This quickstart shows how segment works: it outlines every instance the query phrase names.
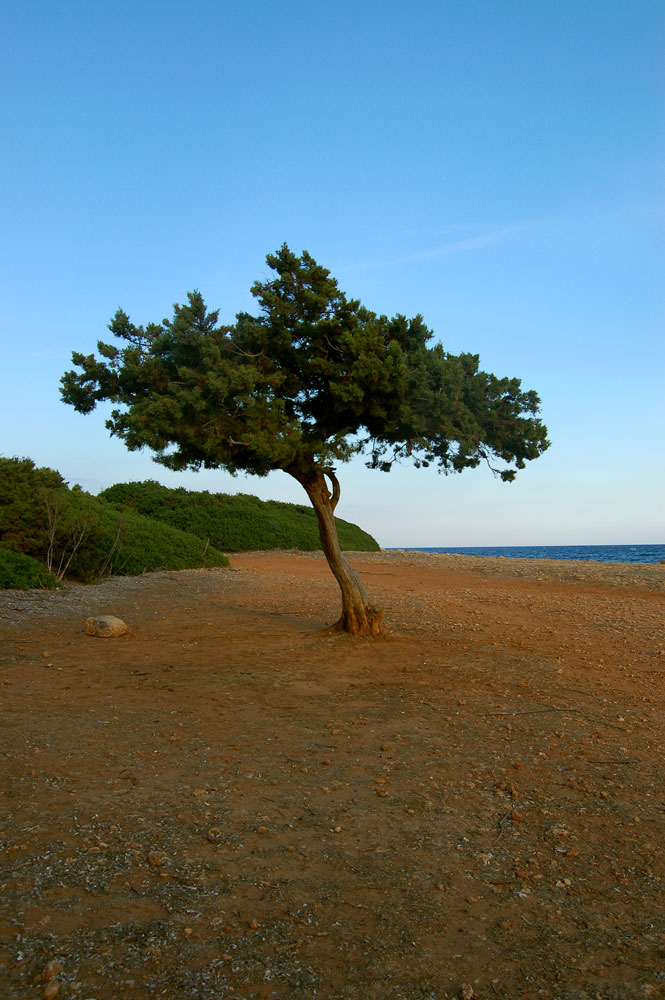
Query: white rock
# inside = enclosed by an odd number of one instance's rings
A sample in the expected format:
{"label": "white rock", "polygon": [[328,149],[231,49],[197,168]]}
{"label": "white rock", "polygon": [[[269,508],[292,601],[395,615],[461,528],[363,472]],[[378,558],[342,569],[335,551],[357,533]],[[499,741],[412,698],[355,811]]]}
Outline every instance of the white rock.
{"label": "white rock", "polygon": [[120,636],[128,633],[128,627],[124,621],[114,616],[108,615],[107,616],[91,617],[86,620],[86,631],[88,635],[107,638]]}

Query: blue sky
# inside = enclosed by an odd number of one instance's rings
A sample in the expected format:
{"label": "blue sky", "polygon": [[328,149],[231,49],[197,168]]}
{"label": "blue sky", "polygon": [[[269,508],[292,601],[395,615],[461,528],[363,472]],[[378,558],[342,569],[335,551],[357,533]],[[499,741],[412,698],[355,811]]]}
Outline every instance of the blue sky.
{"label": "blue sky", "polygon": [[386,477],[355,462],[341,470],[340,516],[361,522],[384,546],[665,542],[665,386],[663,192],[665,6],[660,2],[501,0],[306,3],[146,2],[7,2],[0,14],[2,109],[0,125],[2,340],[0,454],[28,456],[94,492],[115,482],[153,478],[172,485],[304,501],[286,475],[233,479],[222,472],[172,474],[108,436],[100,410],[85,418],[59,402],[58,382],[74,350],[92,351],[119,305],[138,323],[160,320],[195,287],[226,321],[253,305],[249,285],[266,274],[265,256],[286,241],[294,251],[308,250],[336,276],[343,290],[377,312],[420,314],[448,350],[479,353],[484,368],[538,390],[553,447],[508,485],[483,468],[453,478],[402,466]]}

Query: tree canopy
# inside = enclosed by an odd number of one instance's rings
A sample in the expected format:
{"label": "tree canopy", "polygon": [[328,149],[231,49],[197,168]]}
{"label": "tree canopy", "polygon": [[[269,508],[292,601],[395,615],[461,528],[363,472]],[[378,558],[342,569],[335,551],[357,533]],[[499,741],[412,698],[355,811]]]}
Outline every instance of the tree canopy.
{"label": "tree canopy", "polygon": [[382,316],[347,298],[329,272],[304,251],[299,257],[285,245],[266,258],[273,276],[251,286],[259,307],[257,314],[239,313],[233,326],[220,324],[218,311],[209,312],[199,291],[189,292],[186,304],[174,304],[172,319],[136,327],[124,311],[119,309],[108,327],[119,343],[97,342],[98,356],[73,353],[74,369],[62,377],[62,398],[84,414],[106,399],[117,405],[105,425],[132,450],[148,447],[160,463],[174,470],[205,467],[262,475],[281,468],[303,485],[317,513],[323,548],[342,590],[342,628],[363,634],[380,632],[380,613],[369,605],[359,580],[339,553],[332,514],[340,495],[335,467],[362,453],[369,467],[388,472],[395,461],[410,460],[416,466],[436,465],[443,473],[459,472],[485,462],[506,482],[548,447],[547,430],[538,417],[540,401],[535,391],[523,391],[518,378],[500,378],[480,370],[478,355],[447,353],[420,317]]}

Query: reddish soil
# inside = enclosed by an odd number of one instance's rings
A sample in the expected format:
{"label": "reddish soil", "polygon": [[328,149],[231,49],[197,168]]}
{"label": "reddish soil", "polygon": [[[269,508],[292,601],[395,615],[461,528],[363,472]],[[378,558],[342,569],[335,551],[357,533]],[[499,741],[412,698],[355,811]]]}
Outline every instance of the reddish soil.
{"label": "reddish soil", "polygon": [[[268,553],[232,557],[232,569],[153,574],[49,593],[0,593],[2,731],[0,801],[0,997],[92,1000],[166,998],[332,998],[623,1000],[665,996],[665,733],[665,567],[520,562],[384,553],[352,556],[374,601],[384,604],[390,636],[372,641],[318,631],[335,618],[339,594],[320,555]],[[124,618],[131,633],[115,640],[86,636],[85,617],[106,613]]]}

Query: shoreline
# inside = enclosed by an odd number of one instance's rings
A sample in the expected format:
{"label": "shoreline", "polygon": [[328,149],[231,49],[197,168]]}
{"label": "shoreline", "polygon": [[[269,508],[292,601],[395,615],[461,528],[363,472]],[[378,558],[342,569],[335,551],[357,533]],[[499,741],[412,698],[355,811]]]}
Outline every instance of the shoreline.
{"label": "shoreline", "polygon": [[547,559],[562,561],[614,562],[650,565],[665,564],[665,543],[633,543],[618,545],[591,544],[567,545],[541,544],[517,545],[400,546],[382,547],[386,551],[426,552],[432,554],[454,554],[492,558]]}
{"label": "shoreline", "polygon": [[[371,586],[371,577],[378,570],[397,566],[442,575],[448,584],[463,578],[491,578],[579,587],[606,588],[610,590],[665,592],[665,564],[649,564],[470,556],[454,553],[429,553],[411,550],[382,550],[377,552],[353,551],[343,553]],[[321,551],[279,550],[227,553],[230,561],[229,568],[203,568],[158,571],[135,576],[112,576],[93,584],[65,583],[56,590],[0,590],[0,622],[13,623],[31,616],[46,617],[88,608],[93,610],[124,598],[140,599],[141,593],[162,582],[205,585],[206,580],[222,590],[231,585],[235,570],[254,569],[264,572],[293,574],[294,569],[309,567],[308,574],[335,583]]]}
{"label": "shoreline", "polygon": [[[467,573],[518,579],[577,584],[582,583],[605,586],[655,590],[665,590],[665,564],[627,563],[580,560],[557,560],[478,556],[458,553],[437,553],[400,549],[382,549],[377,552],[353,551],[343,553],[356,567],[398,563],[443,571],[447,573]],[[234,560],[278,559],[288,557],[317,560],[326,564],[322,551],[303,552],[296,550],[266,550],[240,553],[227,553],[233,569]]]}

